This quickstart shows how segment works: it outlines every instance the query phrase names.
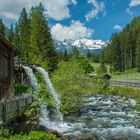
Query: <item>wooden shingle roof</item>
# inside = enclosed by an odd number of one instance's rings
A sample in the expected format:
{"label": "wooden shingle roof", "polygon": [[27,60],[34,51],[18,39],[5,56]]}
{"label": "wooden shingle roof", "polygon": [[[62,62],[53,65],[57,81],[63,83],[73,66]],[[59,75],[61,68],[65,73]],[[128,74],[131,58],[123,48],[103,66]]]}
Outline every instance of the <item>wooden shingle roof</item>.
{"label": "wooden shingle roof", "polygon": [[14,51],[14,55],[16,56],[16,55],[20,54],[20,50],[17,48],[7,39],[1,34],[0,35],[0,43],[1,43],[5,46],[6,46]]}

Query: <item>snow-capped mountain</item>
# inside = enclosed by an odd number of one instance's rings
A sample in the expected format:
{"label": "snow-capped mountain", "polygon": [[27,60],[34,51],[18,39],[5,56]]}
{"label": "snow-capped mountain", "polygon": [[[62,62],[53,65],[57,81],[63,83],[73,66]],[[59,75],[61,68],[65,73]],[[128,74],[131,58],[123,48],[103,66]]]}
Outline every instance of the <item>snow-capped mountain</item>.
{"label": "snow-capped mountain", "polygon": [[106,43],[104,41],[100,40],[95,40],[83,38],[81,39],[75,40],[67,39],[63,40],[65,41],[60,41],[56,40],[55,43],[56,50],[61,51],[65,51],[66,49],[69,53],[71,51],[73,47],[77,47],[80,52],[81,53],[85,54],[89,51],[92,53],[97,53],[101,52],[101,51],[106,45]]}

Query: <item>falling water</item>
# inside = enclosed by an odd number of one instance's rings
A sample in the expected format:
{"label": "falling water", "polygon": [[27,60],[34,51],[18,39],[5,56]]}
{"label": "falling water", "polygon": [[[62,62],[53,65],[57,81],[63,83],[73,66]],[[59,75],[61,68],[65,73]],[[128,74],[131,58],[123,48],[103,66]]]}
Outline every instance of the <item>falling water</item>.
{"label": "falling water", "polygon": [[31,68],[27,66],[23,66],[23,68],[25,71],[29,79],[31,85],[33,89],[33,91],[36,91],[38,89],[38,85],[37,80],[34,74],[32,69]]}
{"label": "falling water", "polygon": [[54,88],[49,77],[48,72],[44,71],[46,70],[40,67],[35,67],[35,68],[42,76],[45,81],[48,88],[50,92],[53,97],[55,102],[55,106],[57,113],[57,117],[59,120],[63,120],[63,117],[60,111],[59,112],[60,108],[61,102],[59,97]]}
{"label": "falling water", "polygon": [[[88,96],[83,98],[85,102],[83,106],[78,114],[80,114],[75,118],[70,118],[64,121],[50,120],[48,116],[49,112],[47,108],[47,103],[42,103],[41,106],[41,112],[42,116],[40,118],[40,125],[45,127],[46,128],[51,130],[55,130],[60,133],[67,138],[71,140],[72,139],[87,139],[108,140],[117,139],[122,140],[126,139],[131,140],[139,140],[140,138],[140,121],[139,112],[135,111],[136,101],[132,99],[128,99],[118,96],[97,95],[92,97]],[[55,105],[57,112],[57,116],[58,116],[60,120],[62,119],[62,116],[59,110],[60,109],[60,105],[61,103],[59,97],[55,91],[52,84],[48,74],[43,68],[37,67],[36,66],[36,70],[41,73],[55,101]],[[32,86],[35,89],[37,89],[37,82],[32,70],[28,67],[25,66],[23,67],[29,78]]]}

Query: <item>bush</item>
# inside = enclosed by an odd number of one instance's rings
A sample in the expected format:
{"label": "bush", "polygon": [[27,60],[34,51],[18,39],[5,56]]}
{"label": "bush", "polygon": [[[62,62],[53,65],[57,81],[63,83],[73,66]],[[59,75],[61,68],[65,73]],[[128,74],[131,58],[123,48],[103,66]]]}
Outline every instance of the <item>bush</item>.
{"label": "bush", "polygon": [[106,73],[107,73],[107,67],[102,63],[97,69],[97,71],[96,69],[97,74],[102,75]]}
{"label": "bush", "polygon": [[86,93],[86,94],[91,93],[92,93],[94,86],[93,88],[93,84],[92,79],[91,79],[85,75],[85,70],[82,63],[84,62],[82,60],[82,62],[78,60],[74,60],[72,61],[64,62],[60,62],[58,66],[58,68],[52,75],[52,80],[56,89],[56,91],[60,94],[62,102],[62,108],[61,106],[62,111],[66,114],[70,112],[74,112],[78,110],[82,105],[83,104],[82,95]]}
{"label": "bush", "polygon": [[15,89],[14,87],[15,91],[15,95],[17,95],[23,93],[31,93],[32,92],[32,88],[28,85],[15,85]]}

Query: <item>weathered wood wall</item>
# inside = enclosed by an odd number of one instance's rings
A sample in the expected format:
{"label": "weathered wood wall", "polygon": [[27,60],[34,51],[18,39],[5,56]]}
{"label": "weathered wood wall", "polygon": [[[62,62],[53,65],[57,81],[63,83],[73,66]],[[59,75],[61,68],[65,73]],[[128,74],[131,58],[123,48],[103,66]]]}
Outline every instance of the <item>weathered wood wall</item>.
{"label": "weathered wood wall", "polygon": [[0,124],[2,124],[8,121],[9,121],[14,118],[18,116],[22,115],[29,105],[33,102],[33,98],[32,94],[28,94],[26,95],[17,97],[13,97],[6,99],[5,99],[0,102]]}
{"label": "weathered wood wall", "polygon": [[9,48],[0,41],[0,100],[11,95],[12,93],[13,80],[14,66],[14,52],[13,50]]}

